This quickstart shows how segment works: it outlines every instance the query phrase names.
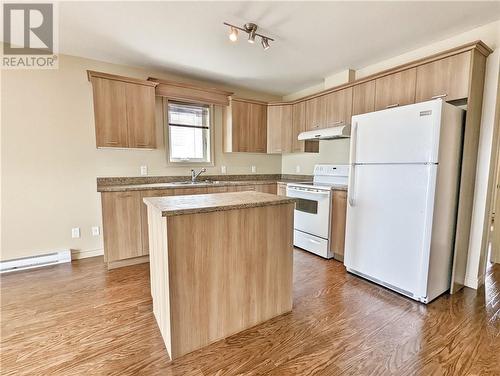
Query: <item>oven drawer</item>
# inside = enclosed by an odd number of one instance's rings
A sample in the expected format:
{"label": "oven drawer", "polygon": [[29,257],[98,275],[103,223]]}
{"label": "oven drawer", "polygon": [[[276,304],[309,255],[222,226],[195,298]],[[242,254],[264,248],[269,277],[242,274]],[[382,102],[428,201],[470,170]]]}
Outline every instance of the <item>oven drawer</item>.
{"label": "oven drawer", "polygon": [[294,230],[294,245],[298,247],[311,252],[325,258],[331,258],[332,256],[329,251],[328,240],[297,230]]}

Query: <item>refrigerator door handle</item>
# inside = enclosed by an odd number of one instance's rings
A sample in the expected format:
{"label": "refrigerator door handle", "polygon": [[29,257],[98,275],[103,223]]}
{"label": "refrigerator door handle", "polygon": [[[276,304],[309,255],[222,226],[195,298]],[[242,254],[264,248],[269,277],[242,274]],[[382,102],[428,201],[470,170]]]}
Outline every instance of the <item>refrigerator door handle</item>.
{"label": "refrigerator door handle", "polygon": [[352,129],[351,142],[352,142],[351,149],[351,163],[349,175],[348,199],[349,205],[354,207],[355,203],[355,199],[354,197],[355,191],[355,173],[356,155],[357,139],[358,125],[356,121],[353,125]]}

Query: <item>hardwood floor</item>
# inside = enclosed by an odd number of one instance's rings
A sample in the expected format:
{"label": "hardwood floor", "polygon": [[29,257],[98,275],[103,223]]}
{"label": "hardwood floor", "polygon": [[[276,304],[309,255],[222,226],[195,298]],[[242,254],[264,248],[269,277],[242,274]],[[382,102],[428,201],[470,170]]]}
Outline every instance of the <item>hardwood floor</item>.
{"label": "hardwood floor", "polygon": [[294,311],[170,362],[153,316],[149,284],[149,264],[143,264],[107,271],[101,258],[87,259],[56,266],[1,276],[1,375],[219,375],[496,375],[500,375],[500,264],[489,268],[486,286],[477,291],[466,289],[453,296],[444,295],[427,306],[412,301],[383,288],[346,273],[342,263],[326,260],[296,249],[294,267]]}

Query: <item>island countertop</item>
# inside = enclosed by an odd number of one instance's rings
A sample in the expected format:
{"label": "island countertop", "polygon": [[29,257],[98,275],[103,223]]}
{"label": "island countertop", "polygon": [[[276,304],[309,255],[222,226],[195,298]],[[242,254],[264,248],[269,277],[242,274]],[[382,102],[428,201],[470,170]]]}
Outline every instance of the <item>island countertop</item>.
{"label": "island countertop", "polygon": [[295,199],[284,196],[278,196],[271,194],[253,191],[246,191],[244,192],[232,192],[205,194],[201,194],[180,196],[152,197],[143,198],[144,203],[149,206],[150,205],[161,211],[163,217],[178,215],[210,212],[228,210],[267,206],[270,205],[277,205],[295,202]]}

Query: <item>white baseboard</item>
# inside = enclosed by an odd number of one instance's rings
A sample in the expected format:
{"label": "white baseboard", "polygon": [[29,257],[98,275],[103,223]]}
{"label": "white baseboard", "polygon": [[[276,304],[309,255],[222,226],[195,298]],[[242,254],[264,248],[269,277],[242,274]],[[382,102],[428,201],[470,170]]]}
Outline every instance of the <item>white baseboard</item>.
{"label": "white baseboard", "polygon": [[483,275],[476,278],[468,276],[466,276],[464,281],[464,285],[470,288],[475,289],[477,290],[479,287],[483,285],[485,280],[485,276]]}
{"label": "white baseboard", "polygon": [[100,256],[104,255],[104,250],[102,249],[98,249],[94,250],[72,250],[72,260],[76,260],[81,259],[93,257]]}

